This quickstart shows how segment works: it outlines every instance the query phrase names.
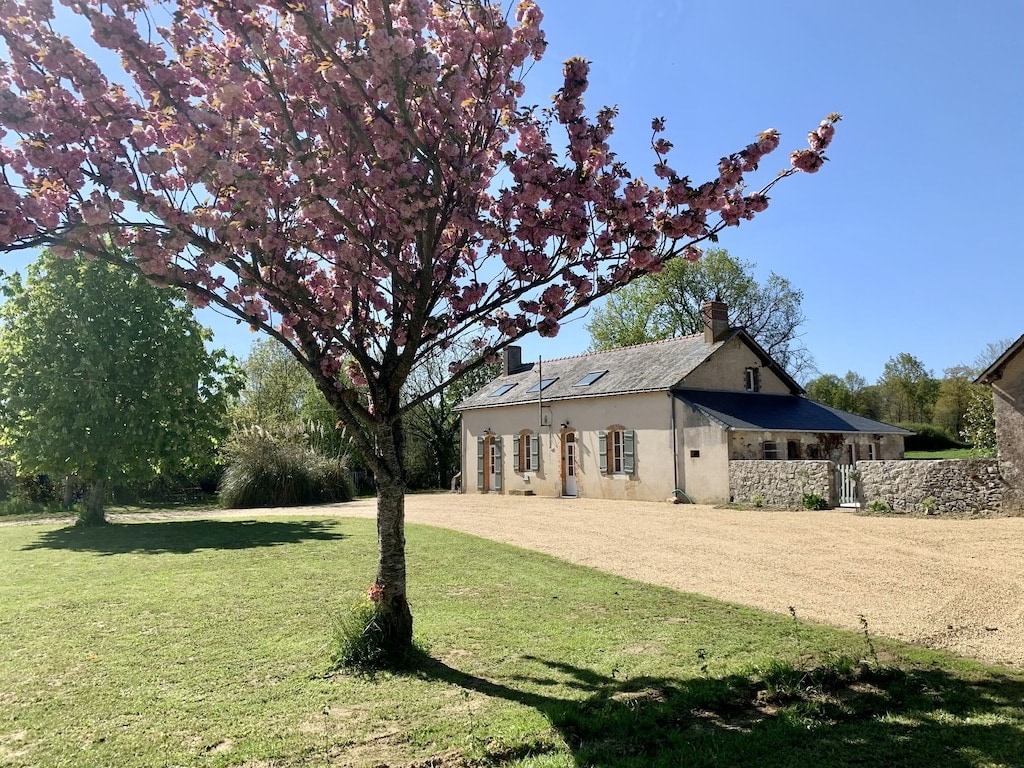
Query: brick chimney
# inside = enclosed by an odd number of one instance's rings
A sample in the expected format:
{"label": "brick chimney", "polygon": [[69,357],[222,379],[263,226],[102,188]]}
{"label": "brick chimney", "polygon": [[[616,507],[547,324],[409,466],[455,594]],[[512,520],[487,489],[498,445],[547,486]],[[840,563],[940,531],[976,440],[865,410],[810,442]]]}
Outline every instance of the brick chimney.
{"label": "brick chimney", "polygon": [[728,307],[724,302],[716,301],[707,301],[702,308],[702,315],[704,326],[704,336],[706,343],[711,344],[721,340],[729,331]]}
{"label": "brick chimney", "polygon": [[509,345],[503,351],[503,374],[507,375],[515,373],[522,367],[522,347],[515,345]]}

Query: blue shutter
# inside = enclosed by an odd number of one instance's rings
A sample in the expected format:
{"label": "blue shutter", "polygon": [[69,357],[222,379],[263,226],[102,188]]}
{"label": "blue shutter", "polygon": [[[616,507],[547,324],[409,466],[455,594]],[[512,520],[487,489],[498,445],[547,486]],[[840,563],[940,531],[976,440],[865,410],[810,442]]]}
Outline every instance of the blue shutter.
{"label": "blue shutter", "polygon": [[601,474],[608,474],[608,456],[607,433],[604,431],[599,431],[599,470]]}
{"label": "blue shutter", "polygon": [[482,491],[484,488],[484,474],[485,470],[484,451],[484,438],[478,436],[477,441],[477,489]]}
{"label": "blue shutter", "polygon": [[627,474],[633,474],[635,465],[635,434],[634,430],[626,430],[623,434],[623,472]]}

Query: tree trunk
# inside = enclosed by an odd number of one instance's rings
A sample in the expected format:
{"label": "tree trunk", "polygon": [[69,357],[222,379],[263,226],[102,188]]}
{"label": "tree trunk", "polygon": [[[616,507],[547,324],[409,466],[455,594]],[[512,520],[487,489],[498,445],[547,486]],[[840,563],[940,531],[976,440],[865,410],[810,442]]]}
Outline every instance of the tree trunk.
{"label": "tree trunk", "polygon": [[404,504],[405,492],[402,424],[397,418],[389,424],[382,424],[378,432],[378,449],[383,467],[376,474],[378,489],[377,520],[379,558],[376,581],[379,592],[376,601],[376,618],[382,633],[382,649],[389,660],[400,664],[412,650],[413,620],[407,598],[404,523]]}
{"label": "tree trunk", "polygon": [[73,500],[76,482],[76,479],[74,475],[67,475],[64,480],[64,484],[62,506],[63,510],[69,510],[72,504]]}
{"label": "tree trunk", "polygon": [[80,511],[76,524],[81,526],[102,525],[107,522],[103,508],[105,493],[105,480],[97,479],[92,481],[88,489],[85,508]]}

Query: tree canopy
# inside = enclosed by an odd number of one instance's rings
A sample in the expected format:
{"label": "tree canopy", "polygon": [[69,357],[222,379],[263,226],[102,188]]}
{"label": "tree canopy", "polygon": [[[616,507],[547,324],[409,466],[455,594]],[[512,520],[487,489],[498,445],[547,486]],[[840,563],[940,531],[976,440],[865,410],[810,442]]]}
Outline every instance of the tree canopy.
{"label": "tree canopy", "polygon": [[102,522],[104,492],[109,484],[138,482],[210,462],[218,439],[223,434],[225,409],[237,382],[225,353],[205,349],[210,333],[196,322],[178,292],[155,287],[138,276],[99,260],[63,259],[46,252],[29,269],[25,281],[15,274],[4,284],[8,299],[0,308],[0,438],[10,446],[22,470],[59,477],[74,476],[89,488],[88,502],[79,519],[84,522]]}
{"label": "tree canopy", "polygon": [[778,131],[765,130],[746,146],[723,156],[713,178],[697,182],[673,168],[664,119],[652,120],[652,183],[618,162],[611,145],[615,109],[584,110],[590,67],[579,57],[565,62],[563,83],[546,107],[524,105],[525,73],[546,49],[541,10],[532,0],[521,0],[512,15],[502,4],[476,0],[329,0],[323,3],[178,1],[170,17],[156,3],[82,0],[69,5],[122,70],[95,63],[58,28],[50,3],[10,0],[0,18],[10,60],[0,62],[0,130],[8,137],[0,150],[0,250],[45,246],[83,251],[185,289],[195,304],[212,304],[280,340],[309,371],[373,470],[378,486],[379,565],[372,592],[387,648],[404,653],[413,636],[404,569],[404,413],[435,393],[404,397],[409,374],[425,360],[463,340],[479,354],[453,365],[448,378],[490,360],[501,348],[533,331],[552,337],[564,318],[673,258],[699,258],[699,244],[767,209],[769,191],[781,178],[821,168],[839,116],[829,115],[790,156],[790,167],[752,187],[749,177],[780,142]]}
{"label": "tree canopy", "polygon": [[709,249],[699,261],[678,260],[670,262],[659,272],[642,277],[610,295],[604,306],[596,311],[587,328],[591,335],[593,349],[602,350],[700,332],[703,327],[702,308],[707,301],[718,300],[728,304],[731,326],[746,329],[767,352],[791,374],[797,376],[813,368],[813,361],[800,340],[799,329],[804,320],[801,310],[802,292],[794,288],[788,280],[772,272],[764,283],[759,283],[753,274],[754,264],[736,259],[723,249]]}

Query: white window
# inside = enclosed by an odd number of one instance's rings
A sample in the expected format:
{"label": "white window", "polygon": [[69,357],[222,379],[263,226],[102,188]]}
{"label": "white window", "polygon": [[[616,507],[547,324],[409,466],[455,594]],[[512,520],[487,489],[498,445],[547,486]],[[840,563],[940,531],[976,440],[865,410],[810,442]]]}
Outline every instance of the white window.
{"label": "white window", "polygon": [[779,458],[778,445],[775,441],[766,441],[762,444],[763,458],[766,460],[776,460]]}
{"label": "white window", "polygon": [[760,390],[760,373],[759,368],[753,367],[749,367],[745,369],[745,388],[747,391],[756,392]]}
{"label": "white window", "polygon": [[533,434],[532,430],[525,430],[513,437],[513,463],[519,473],[539,472],[539,435]]}
{"label": "white window", "polygon": [[627,430],[620,426],[614,426],[605,431],[599,431],[599,456],[600,470],[601,474],[622,475],[630,475],[634,473],[635,465],[635,431]]}
{"label": "white window", "polygon": [[876,442],[872,442],[868,444],[868,459],[873,461],[879,459],[879,446]]}
{"label": "white window", "polygon": [[611,446],[610,467],[613,474],[621,474],[623,470],[624,434],[622,430],[617,430],[611,433]]}

